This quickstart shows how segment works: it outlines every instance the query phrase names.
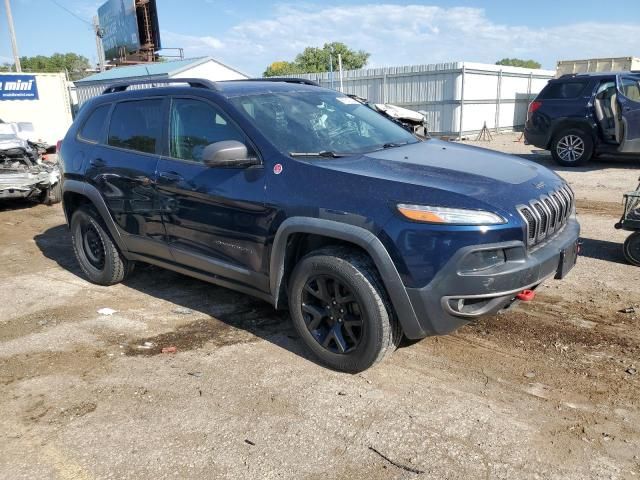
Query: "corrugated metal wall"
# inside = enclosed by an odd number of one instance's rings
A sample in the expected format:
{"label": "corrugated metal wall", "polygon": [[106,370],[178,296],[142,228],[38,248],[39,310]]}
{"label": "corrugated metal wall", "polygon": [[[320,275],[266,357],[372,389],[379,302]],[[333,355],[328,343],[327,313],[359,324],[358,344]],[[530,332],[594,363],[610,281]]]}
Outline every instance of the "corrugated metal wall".
{"label": "corrugated metal wall", "polygon": [[[388,103],[425,112],[431,133],[443,135],[457,135],[478,132],[486,121],[487,127],[498,130],[518,128],[524,125],[528,104],[555,74],[554,71],[530,69],[464,62],[449,63],[353,70],[343,72],[344,93],[357,95],[375,103]],[[289,76],[301,77],[316,81],[325,87],[339,89],[339,74],[334,71],[332,83],[330,72]]]}

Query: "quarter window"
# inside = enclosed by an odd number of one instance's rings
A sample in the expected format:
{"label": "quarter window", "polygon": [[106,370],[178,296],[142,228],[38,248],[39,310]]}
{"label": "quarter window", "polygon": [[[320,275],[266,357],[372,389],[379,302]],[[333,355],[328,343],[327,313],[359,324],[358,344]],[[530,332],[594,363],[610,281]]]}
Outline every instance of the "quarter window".
{"label": "quarter window", "polygon": [[94,110],[89,116],[83,126],[79,134],[80,138],[88,141],[97,143],[101,141],[106,118],[110,109],[110,105],[101,105]]}
{"label": "quarter window", "polygon": [[146,153],[156,153],[157,146],[159,145],[162,132],[162,109],[163,101],[159,99],[122,102],[116,105],[111,118],[109,132],[108,145]]}
{"label": "quarter window", "polygon": [[179,159],[201,162],[204,149],[212,143],[229,140],[235,140],[247,143],[244,135],[236,126],[232,124],[219,109],[207,103],[192,99],[173,99],[170,117],[170,152],[172,157]]}

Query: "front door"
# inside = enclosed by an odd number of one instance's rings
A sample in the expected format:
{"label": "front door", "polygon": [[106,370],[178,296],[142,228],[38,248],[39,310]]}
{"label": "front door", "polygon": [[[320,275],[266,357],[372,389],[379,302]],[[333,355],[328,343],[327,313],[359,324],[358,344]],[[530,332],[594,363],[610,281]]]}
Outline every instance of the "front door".
{"label": "front door", "polygon": [[631,76],[618,76],[618,101],[620,109],[620,114],[622,118],[623,136],[619,149],[620,152],[629,153],[640,153],[640,83],[639,79]]}
{"label": "front door", "polygon": [[268,230],[273,212],[265,206],[265,175],[262,165],[245,168],[208,167],[203,162],[203,150],[209,144],[226,140],[237,140],[246,144],[251,151],[250,141],[219,107],[201,99],[177,96],[171,101],[167,152],[159,161],[157,187],[160,198],[166,203],[163,216],[171,252],[177,262],[233,281],[249,284],[263,291],[268,291],[268,279],[264,253]]}
{"label": "front door", "polygon": [[163,120],[168,102],[160,97],[118,102],[113,106],[107,131],[106,141],[94,146],[91,152],[87,174],[100,193],[118,226],[125,233],[124,240],[129,250],[157,257],[170,258],[170,253],[165,238],[165,232],[155,187],[156,167],[160,157]]}

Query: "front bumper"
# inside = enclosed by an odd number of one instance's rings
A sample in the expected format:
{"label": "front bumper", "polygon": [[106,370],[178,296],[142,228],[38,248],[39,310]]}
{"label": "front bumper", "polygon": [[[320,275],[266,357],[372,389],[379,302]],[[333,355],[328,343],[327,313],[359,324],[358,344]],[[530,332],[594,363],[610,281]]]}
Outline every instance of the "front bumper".
{"label": "front bumper", "polygon": [[[575,262],[580,228],[575,218],[571,218],[562,231],[547,242],[528,252],[522,242],[510,242],[488,245],[471,246],[459,250],[426,287],[406,289],[423,332],[422,336],[448,333],[481,316],[493,314],[509,306],[516,298],[517,293],[525,289],[534,289],[545,280],[553,276],[560,278],[570,270]],[[506,253],[507,261],[498,266],[474,272],[464,272],[462,266],[464,261],[473,251],[503,249]],[[418,338],[417,332],[413,333],[412,337]]]}

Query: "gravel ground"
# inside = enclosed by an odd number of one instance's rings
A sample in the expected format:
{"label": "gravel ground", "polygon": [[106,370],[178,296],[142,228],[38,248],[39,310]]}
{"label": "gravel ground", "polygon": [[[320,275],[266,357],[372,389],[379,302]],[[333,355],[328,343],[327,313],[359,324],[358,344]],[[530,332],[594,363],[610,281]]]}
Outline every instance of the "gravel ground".
{"label": "gravel ground", "polygon": [[[141,267],[125,284],[104,288],[87,283],[75,263],[61,209],[25,203],[0,205],[0,437],[0,479],[205,478],[531,479],[640,479],[640,278],[640,269],[626,265],[620,249],[626,233],[612,229],[620,214],[622,193],[635,187],[639,163],[608,160],[573,170],[555,168],[548,156],[517,142],[518,135],[498,135],[493,142],[468,143],[518,154],[553,168],[576,190],[584,243],[582,258],[566,280],[546,282],[533,302],[462,328],[451,336],[430,338],[405,347],[362,375],[344,375],[320,367],[309,357],[291,327],[286,313],[277,313],[261,301],[154,267]],[[105,306],[117,311],[110,316],[96,313]],[[177,346],[176,354],[159,353],[166,346]],[[637,313],[619,312],[634,305]]]}

